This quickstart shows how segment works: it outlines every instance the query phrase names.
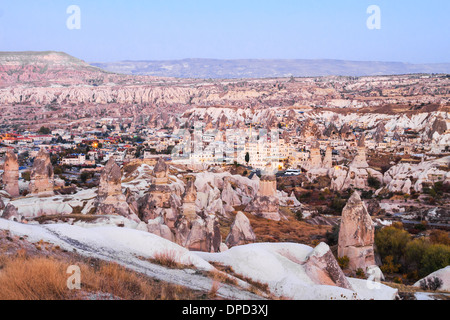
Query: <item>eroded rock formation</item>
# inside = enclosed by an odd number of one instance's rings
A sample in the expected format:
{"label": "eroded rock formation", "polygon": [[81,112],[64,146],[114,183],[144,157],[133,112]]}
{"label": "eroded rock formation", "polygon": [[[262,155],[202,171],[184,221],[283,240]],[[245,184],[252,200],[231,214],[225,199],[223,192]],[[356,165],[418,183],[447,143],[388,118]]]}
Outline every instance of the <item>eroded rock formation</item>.
{"label": "eroded rock formation", "polygon": [[257,216],[272,220],[279,221],[281,218],[279,212],[279,200],[276,194],[276,177],[272,175],[261,176],[260,185],[258,193],[253,201],[252,201],[246,206],[245,211],[253,214]]}
{"label": "eroded rock formation", "polygon": [[4,167],[4,171],[2,179],[5,191],[7,191],[12,198],[18,197],[20,195],[18,182],[19,176],[19,167],[17,157],[13,151],[9,150],[6,154],[5,158]]}
{"label": "eroded rock formation", "polygon": [[365,205],[362,201],[359,194],[355,191],[348,201],[343,210],[342,214],[338,244],[338,256],[341,257],[347,256],[350,260],[349,265],[350,270],[356,270],[360,268],[365,271],[368,266],[375,265],[374,251],[373,247],[374,241],[374,225]]}
{"label": "eroded rock formation", "polygon": [[352,286],[348,281],[331,251],[328,245],[321,243],[307,256],[306,261],[303,266],[307,275],[317,284],[324,285],[338,286],[346,289],[353,290]]}
{"label": "eroded rock formation", "polygon": [[227,237],[225,241],[226,245],[230,247],[248,244],[256,242],[256,236],[252,228],[249,220],[244,213],[238,212],[234,221],[231,227],[230,232]]}
{"label": "eroded rock formation", "polygon": [[44,193],[49,194],[53,194],[54,182],[54,176],[53,167],[51,163],[50,154],[43,149],[41,149],[38,154],[34,160],[33,166],[31,171],[30,180],[30,193],[35,194],[42,194]]}
{"label": "eroded rock formation", "polygon": [[100,179],[97,198],[97,209],[96,213],[102,215],[118,215],[137,221],[140,221],[127,202],[127,197],[122,192],[121,180],[122,176],[121,170],[113,158],[110,158],[103,170]]}

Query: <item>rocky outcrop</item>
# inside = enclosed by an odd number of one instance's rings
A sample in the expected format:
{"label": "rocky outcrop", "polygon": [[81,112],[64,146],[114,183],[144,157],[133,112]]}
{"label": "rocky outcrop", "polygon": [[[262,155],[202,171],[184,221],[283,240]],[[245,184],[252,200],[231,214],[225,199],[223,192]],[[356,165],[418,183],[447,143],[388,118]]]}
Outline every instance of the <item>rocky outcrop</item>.
{"label": "rocky outcrop", "polygon": [[225,244],[229,247],[238,246],[256,242],[256,236],[251,226],[249,219],[242,212],[238,212],[234,221],[231,227],[230,232],[225,240]]}
{"label": "rocky outcrop", "polygon": [[154,234],[170,241],[174,241],[174,236],[171,230],[164,222],[162,217],[159,217],[155,219],[148,222],[147,227],[147,231],[150,233]]}
{"label": "rocky outcrop", "polygon": [[365,205],[362,201],[359,194],[355,191],[350,198],[343,210],[341,220],[338,244],[338,256],[341,257],[347,256],[349,259],[349,268],[354,271],[360,268],[364,270],[371,265],[375,265],[374,250],[373,246],[374,242],[374,225]]}
{"label": "rocky outcrop", "polygon": [[223,201],[225,205],[225,209],[228,211],[233,211],[235,206],[239,206],[242,204],[237,193],[234,191],[229,179],[225,178],[224,180],[224,184],[223,189],[221,194],[221,198]]}
{"label": "rocky outcrop", "polygon": [[349,166],[351,167],[358,168],[368,168],[369,166],[366,159],[365,135],[363,134],[362,134],[357,143],[357,153],[354,159]]}
{"label": "rocky outcrop", "polygon": [[197,199],[197,191],[195,186],[195,182],[193,179],[189,179],[186,186],[185,192],[182,199],[183,203],[182,208],[183,215],[189,220],[195,219],[197,215],[196,212],[196,205],[195,203]]}
{"label": "rocky outcrop", "polygon": [[6,154],[5,158],[4,167],[4,171],[2,179],[3,180],[4,190],[13,198],[20,196],[18,181],[19,177],[19,166],[17,157],[13,151],[9,150]]}
{"label": "rocky outcrop", "polygon": [[385,125],[383,122],[379,122],[373,135],[373,140],[374,138],[375,142],[379,143],[383,142],[386,135],[386,130]]}
{"label": "rocky outcrop", "polygon": [[428,184],[433,184],[438,180],[442,181],[445,183],[450,182],[450,172],[440,169],[450,165],[450,157],[449,156],[438,159],[429,161],[424,161],[418,164],[400,163],[390,168],[384,175],[382,179],[383,183],[387,185],[385,188],[391,192],[400,192],[410,194],[414,191],[418,192],[422,192],[424,186]]}
{"label": "rocky outcrop", "polygon": [[122,175],[121,170],[113,158],[110,158],[103,170],[100,179],[97,198],[97,207],[96,214],[103,215],[119,215],[133,220],[138,222],[140,221],[127,202],[127,198],[122,192],[121,181]]}
{"label": "rocky outcrop", "polygon": [[198,216],[197,219],[190,222],[182,215],[176,224],[175,237],[178,244],[192,251],[215,252],[220,252],[220,249],[222,241],[220,230],[219,222],[216,216],[210,215],[203,218]]}
{"label": "rocky outcrop", "polygon": [[322,160],[320,151],[320,147],[318,143],[316,142],[312,148],[311,147],[310,154],[309,165],[309,169],[320,168],[322,167]]}
{"label": "rocky outcrop", "polygon": [[371,177],[375,178],[381,182],[383,179],[383,175],[379,172],[371,168],[360,168],[352,166],[348,167],[342,166],[337,166],[332,168],[328,171],[328,175],[331,180],[330,189],[338,191],[349,189],[369,189],[368,178]]}
{"label": "rocky outcrop", "polygon": [[22,218],[18,212],[17,208],[13,205],[10,203],[8,203],[1,216],[1,218],[14,221],[19,222],[23,219]]}
{"label": "rocky outcrop", "polygon": [[139,211],[138,212],[139,208],[138,203],[135,196],[131,190],[129,189],[131,188],[127,188],[125,191],[126,202],[127,202],[131,210],[137,215]]}
{"label": "rocky outcrop", "polygon": [[152,176],[153,175],[152,183],[158,185],[167,184],[169,179],[168,180],[169,167],[166,163],[162,157],[160,157],[153,170]]}
{"label": "rocky outcrop", "polygon": [[436,283],[436,282],[435,278],[441,280],[437,282],[439,282],[440,286],[436,289],[446,291],[450,291],[450,266],[448,266],[444,268],[436,271],[432,273],[426,277],[418,281],[413,285],[416,287],[422,287],[422,286],[426,287],[427,283]]}
{"label": "rocky outcrop", "polygon": [[34,160],[33,166],[31,171],[30,180],[30,194],[53,194],[54,182],[54,176],[53,167],[51,163],[50,154],[43,149],[41,149],[38,154]]}
{"label": "rocky outcrop", "polygon": [[305,263],[303,265],[306,273],[315,284],[324,285],[336,286],[351,290],[353,289],[331,251],[328,245],[321,243],[307,256]]}
{"label": "rocky outcrop", "polygon": [[272,175],[261,176],[260,182],[260,186],[257,194],[254,200],[252,201],[246,206],[245,211],[253,214],[257,216],[265,218],[271,220],[279,221],[281,217],[279,213],[279,200],[277,196],[276,187],[276,177]]}
{"label": "rocky outcrop", "polygon": [[323,168],[329,169],[332,168],[333,164],[332,157],[332,148],[328,146],[326,150],[325,156],[322,164]]}

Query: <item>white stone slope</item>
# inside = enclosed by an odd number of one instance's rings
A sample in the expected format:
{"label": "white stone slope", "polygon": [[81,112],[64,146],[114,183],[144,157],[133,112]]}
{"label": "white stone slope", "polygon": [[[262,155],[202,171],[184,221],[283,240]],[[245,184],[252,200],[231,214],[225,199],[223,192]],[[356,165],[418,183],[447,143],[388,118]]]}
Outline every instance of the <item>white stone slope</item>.
{"label": "white stone slope", "polygon": [[342,300],[363,299],[390,300],[395,298],[398,291],[382,284],[351,278],[347,278],[355,291],[349,290],[334,286],[315,284],[306,273],[303,264],[313,248],[302,244],[286,243],[260,243],[234,247],[222,253],[209,253],[197,252],[196,254],[208,261],[220,263],[231,267],[237,273],[269,285],[271,292],[280,297],[297,300]]}
{"label": "white stone slope", "polygon": [[2,197],[6,206],[9,202],[16,207],[20,215],[26,218],[32,218],[44,215],[54,215],[69,214],[73,213],[73,209],[76,207],[81,207],[84,209],[80,212],[84,214],[89,212],[97,195],[96,193],[96,189],[82,190],[80,189],[75,195],[57,195],[45,197],[40,197],[31,195],[24,197],[11,200]]}
{"label": "white stone slope", "polygon": [[[393,299],[396,294],[396,290],[380,284],[378,289],[370,290],[370,285],[377,285],[364,280],[348,279],[355,291],[348,290],[333,286],[317,285],[307,276],[301,264],[313,249],[305,245],[288,243],[268,244],[254,244],[235,247],[222,253],[212,254],[197,252],[190,252],[174,243],[149,233],[133,229],[97,225],[86,228],[66,224],[42,225],[28,225],[0,219],[0,230],[9,230],[13,235],[22,236],[27,236],[28,241],[37,242],[41,240],[52,243],[70,251],[75,250],[80,254],[86,256],[114,262],[160,280],[185,286],[194,289],[208,291],[212,288],[213,280],[196,272],[195,270],[211,271],[216,269],[207,261],[215,261],[232,266],[235,272],[264,283],[268,283],[272,293],[276,295],[293,299],[321,300],[338,299]],[[169,269],[159,265],[151,263],[141,258],[154,258],[156,253],[172,252],[178,262],[194,265],[190,268],[182,270]],[[224,284],[219,288],[218,295],[225,298],[237,300],[248,299],[259,299],[260,297],[242,289]]]}
{"label": "white stone slope", "polygon": [[[80,255],[117,263],[131,269],[160,280],[188,287],[194,290],[209,292],[213,286],[213,279],[200,274],[196,274],[196,271],[213,271],[214,267],[186,249],[174,243],[149,233],[133,229],[103,226],[87,228],[65,224],[43,225],[29,225],[16,223],[5,219],[0,219],[0,230],[8,230],[11,234],[19,236],[26,236],[28,241],[36,243],[42,240],[57,245],[66,250],[71,251],[76,250]],[[226,299],[245,300],[261,299],[262,298],[242,289],[224,284],[219,288],[217,295]],[[144,260],[154,258],[157,253],[170,253],[180,263],[194,266],[183,270],[170,269]]]}
{"label": "white stone slope", "polygon": [[435,277],[436,277],[442,280],[442,285],[439,289],[439,290],[448,291],[450,292],[450,266],[447,266],[447,267],[436,271],[432,273],[426,277],[418,281],[413,285],[416,287],[420,287],[420,282],[425,279],[431,279]]}

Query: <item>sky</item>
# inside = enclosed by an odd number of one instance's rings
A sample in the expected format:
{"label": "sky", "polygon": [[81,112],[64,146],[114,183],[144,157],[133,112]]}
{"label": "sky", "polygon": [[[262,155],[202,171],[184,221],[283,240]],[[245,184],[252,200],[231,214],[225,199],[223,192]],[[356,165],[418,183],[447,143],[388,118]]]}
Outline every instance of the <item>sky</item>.
{"label": "sky", "polygon": [[[360,61],[394,61],[414,63],[450,63],[450,1],[444,0],[212,0],[0,0],[0,51],[62,51],[89,62],[110,62],[126,60],[169,60],[191,58],[236,59],[334,59]],[[372,20],[373,12],[368,13],[367,8],[372,5],[377,5],[381,12]],[[367,20],[380,22],[380,29],[369,29],[367,25]],[[73,11],[66,13],[70,5],[78,6],[80,14],[73,19]],[[69,29],[66,21],[79,22],[79,29]]]}

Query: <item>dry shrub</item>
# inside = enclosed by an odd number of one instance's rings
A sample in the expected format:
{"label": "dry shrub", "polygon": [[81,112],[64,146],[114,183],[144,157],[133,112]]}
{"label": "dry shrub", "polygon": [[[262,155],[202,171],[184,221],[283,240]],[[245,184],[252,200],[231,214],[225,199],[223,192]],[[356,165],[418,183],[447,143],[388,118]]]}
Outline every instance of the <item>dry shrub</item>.
{"label": "dry shrub", "polygon": [[217,298],[217,293],[222,286],[222,283],[218,281],[213,281],[212,286],[207,296],[210,300],[211,299]]}
{"label": "dry shrub", "polygon": [[439,244],[450,245],[450,240],[449,233],[443,230],[432,230],[430,236],[430,241],[434,244]]}
{"label": "dry shrub", "polygon": [[208,272],[208,276],[217,282],[222,283],[233,285],[238,285],[238,281],[225,273],[225,272],[215,270],[213,271]]}
{"label": "dry shrub", "polygon": [[188,268],[192,266],[192,263],[184,264],[179,262],[179,254],[174,250],[167,250],[155,254],[154,258],[150,259],[147,259],[151,262],[154,263],[173,269],[183,269]]}

